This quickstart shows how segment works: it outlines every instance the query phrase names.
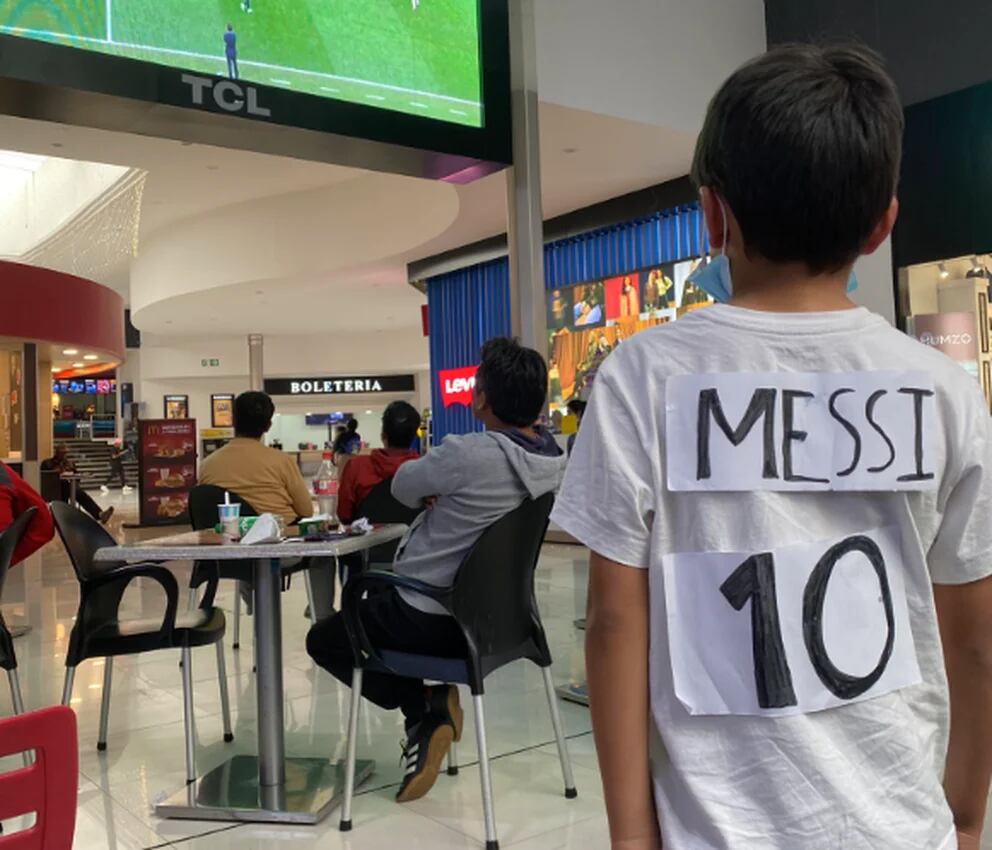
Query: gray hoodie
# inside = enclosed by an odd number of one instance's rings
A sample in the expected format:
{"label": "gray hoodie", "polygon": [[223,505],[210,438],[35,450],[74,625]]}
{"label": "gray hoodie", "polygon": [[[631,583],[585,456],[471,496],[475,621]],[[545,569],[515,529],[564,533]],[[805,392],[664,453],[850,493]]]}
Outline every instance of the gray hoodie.
{"label": "gray hoodie", "polygon": [[[523,438],[512,438],[503,433],[490,431],[450,437],[422,459],[408,462],[400,467],[393,480],[392,493],[402,504],[418,508],[426,498],[438,497],[434,507],[424,511],[413,524],[400,545],[394,567],[397,573],[441,587],[450,587],[466,555],[487,527],[518,507],[527,498],[535,498],[558,489],[563,476],[566,458],[556,447],[549,449],[548,442],[530,444]],[[426,613],[445,614],[443,608],[435,602],[418,595],[400,591],[406,603]]]}

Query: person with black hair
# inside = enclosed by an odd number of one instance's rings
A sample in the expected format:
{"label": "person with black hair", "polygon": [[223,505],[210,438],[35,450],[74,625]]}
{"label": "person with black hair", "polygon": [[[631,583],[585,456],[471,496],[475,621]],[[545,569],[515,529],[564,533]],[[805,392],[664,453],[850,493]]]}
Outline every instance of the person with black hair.
{"label": "person with black hair", "polygon": [[234,411],[235,439],[202,461],[199,474],[200,483],[218,486],[235,493],[261,513],[272,513],[279,516],[288,524],[313,514],[312,496],[292,455],[264,446],[261,439],[270,430],[275,412],[274,404],[268,394],[253,391],[240,394],[235,400]]}
{"label": "person with black hair", "polygon": [[382,436],[383,448],[375,450],[368,455],[355,456],[345,465],[340,482],[337,512],[339,520],[346,525],[356,520],[355,510],[360,504],[381,482],[392,479],[402,464],[419,457],[419,453],[411,450],[421,423],[420,415],[414,407],[407,402],[394,401],[386,409],[382,418]]}
{"label": "person with black hair", "polygon": [[571,455],[581,424],[587,406],[587,402],[578,398],[573,398],[568,402],[567,407],[570,414],[576,418],[576,431],[569,435],[567,442],[567,455]]}
{"label": "person with black hair", "polygon": [[339,430],[333,445],[333,451],[336,456],[349,456],[357,454],[361,450],[362,442],[361,436],[358,432],[358,421],[354,418],[350,418],[343,430]]}
{"label": "person with black hair", "polygon": [[[410,508],[425,507],[400,545],[394,567],[397,573],[443,587],[451,585],[465,556],[487,528],[527,500],[558,490],[566,460],[551,434],[536,425],[545,407],[549,374],[541,354],[508,339],[493,339],[483,347],[472,402],[473,412],[486,428],[485,432],[451,436],[421,459],[407,461],[397,470],[392,487],[394,497]],[[406,772],[396,799],[404,803],[424,796],[432,787],[453,739],[461,736],[462,715],[456,686],[426,686],[423,681],[368,671],[363,678],[363,696],[383,708],[403,710],[407,737],[404,748]],[[361,614],[367,633],[376,646],[430,655],[455,656],[464,650],[464,637],[456,624],[435,602],[401,591],[388,591],[363,600]],[[341,616],[314,625],[307,638],[307,650],[315,662],[344,683],[351,684],[353,659]]]}
{"label": "person with black hair", "polygon": [[979,850],[992,770],[992,424],[978,383],[949,359],[913,340],[849,299],[854,263],[886,240],[897,218],[903,111],[896,88],[876,55],[860,47],[791,46],[775,49],[736,70],[710,103],[692,168],[715,257],[691,281],[721,303],[634,336],[600,367],[552,521],[591,549],[586,660],[594,731],[613,849],[821,850],[825,848],[918,848]]}

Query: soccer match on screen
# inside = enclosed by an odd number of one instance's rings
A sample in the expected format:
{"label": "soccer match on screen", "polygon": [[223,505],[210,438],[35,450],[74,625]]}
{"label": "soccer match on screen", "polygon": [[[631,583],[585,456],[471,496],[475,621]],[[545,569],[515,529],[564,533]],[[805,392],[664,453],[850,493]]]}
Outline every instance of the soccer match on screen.
{"label": "soccer match on screen", "polygon": [[289,90],[476,127],[482,127],[479,19],[478,0],[169,0],[78,0],[72,3],[43,0],[0,0],[0,33],[46,41]]}

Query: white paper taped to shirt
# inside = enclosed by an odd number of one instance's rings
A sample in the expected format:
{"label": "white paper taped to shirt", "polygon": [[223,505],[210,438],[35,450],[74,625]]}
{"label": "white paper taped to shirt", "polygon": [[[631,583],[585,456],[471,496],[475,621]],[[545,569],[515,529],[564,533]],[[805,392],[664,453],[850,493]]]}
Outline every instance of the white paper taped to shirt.
{"label": "white paper taped to shirt", "polygon": [[666,387],[666,451],[668,487],[673,491],[808,491],[812,490],[885,491],[935,489],[938,418],[933,378],[925,372],[866,371],[846,373],[734,373],[687,375],[669,378]]}
{"label": "white paper taped to shirt", "polygon": [[888,527],[836,540],[788,546],[766,553],[710,553],[669,555],[663,562],[670,653],[676,696],[692,715],[754,715],[775,716],[813,712],[870,699],[919,683],[921,679],[910,623],[903,576],[904,568],[898,528]]}

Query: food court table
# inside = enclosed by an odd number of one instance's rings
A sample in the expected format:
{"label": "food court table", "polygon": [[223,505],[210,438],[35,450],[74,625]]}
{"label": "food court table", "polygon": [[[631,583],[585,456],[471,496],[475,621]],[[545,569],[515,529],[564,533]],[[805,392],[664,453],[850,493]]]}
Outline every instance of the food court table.
{"label": "food court table", "polygon": [[[301,557],[337,559],[400,538],[407,528],[402,525],[381,526],[366,535],[319,542],[293,541],[248,546],[226,542],[215,532],[193,532],[100,549],[95,556],[96,562],[165,562],[179,560],[243,560],[249,557],[254,563],[254,597],[257,682],[258,756],[238,755],[156,806],[156,815],[167,818],[223,821],[314,824],[322,820],[339,801],[344,782],[344,763],[331,763],[326,757],[286,758],[284,740],[280,560]],[[374,770],[374,761],[358,761],[356,783],[364,781]]]}

